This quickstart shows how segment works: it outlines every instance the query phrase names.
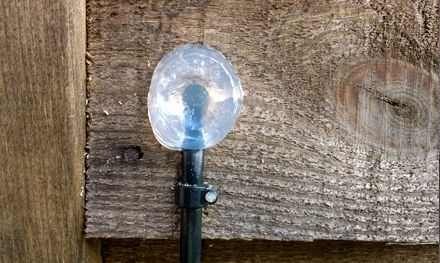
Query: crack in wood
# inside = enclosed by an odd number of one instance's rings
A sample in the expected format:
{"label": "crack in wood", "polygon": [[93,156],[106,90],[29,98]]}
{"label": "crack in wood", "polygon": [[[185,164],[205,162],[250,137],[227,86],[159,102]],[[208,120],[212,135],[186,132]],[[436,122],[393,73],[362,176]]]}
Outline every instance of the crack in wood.
{"label": "crack in wood", "polygon": [[390,105],[394,107],[398,108],[402,110],[408,114],[410,114],[413,109],[413,108],[409,106],[397,99],[393,99],[378,91],[368,87],[355,83],[353,83],[356,87],[366,91],[372,95],[373,97]]}

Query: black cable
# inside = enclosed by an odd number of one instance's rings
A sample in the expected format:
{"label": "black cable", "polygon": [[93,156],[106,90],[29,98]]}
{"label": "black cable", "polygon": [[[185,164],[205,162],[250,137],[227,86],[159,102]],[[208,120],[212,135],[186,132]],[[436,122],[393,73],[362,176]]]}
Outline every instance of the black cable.
{"label": "black cable", "polygon": [[[186,208],[182,207],[181,210],[180,249],[180,263],[199,263],[201,260],[201,243],[202,221],[202,208]],[[203,186],[204,153],[204,149],[199,150],[184,150],[182,156],[182,184],[186,185]]]}

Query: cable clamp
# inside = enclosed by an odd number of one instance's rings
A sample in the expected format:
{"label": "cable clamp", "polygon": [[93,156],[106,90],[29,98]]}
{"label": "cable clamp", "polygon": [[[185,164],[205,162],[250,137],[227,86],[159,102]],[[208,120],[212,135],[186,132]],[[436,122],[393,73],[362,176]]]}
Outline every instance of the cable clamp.
{"label": "cable clamp", "polygon": [[177,206],[184,208],[188,208],[195,209],[204,207],[208,205],[214,204],[218,198],[218,194],[211,186],[207,185],[199,186],[201,185],[191,185],[179,183],[176,186],[176,197],[175,201]]}

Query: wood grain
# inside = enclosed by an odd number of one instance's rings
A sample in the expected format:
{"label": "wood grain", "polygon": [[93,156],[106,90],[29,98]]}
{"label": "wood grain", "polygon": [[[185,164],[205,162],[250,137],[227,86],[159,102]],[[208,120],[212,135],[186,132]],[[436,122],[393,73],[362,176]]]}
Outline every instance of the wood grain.
{"label": "wood grain", "polygon": [[[180,173],[180,153],[165,150],[155,140],[147,116],[147,98],[149,85],[154,68],[165,54],[182,45],[200,43],[216,48],[229,59],[240,77],[246,95],[241,113],[232,131],[222,142],[206,151],[205,180],[218,188],[220,198],[216,205],[205,209],[203,233],[204,238],[223,239],[316,240],[322,239],[425,243],[438,242],[439,136],[438,75],[438,3],[434,1],[341,1],[128,1],[91,0],[89,4],[90,20],[89,50],[97,62],[89,66],[89,123],[86,231],[88,237],[102,237],[163,239],[178,236],[179,213],[173,203],[173,186]],[[124,158],[124,150],[134,147],[141,149],[143,157],[134,162]]]}
{"label": "wood grain", "polygon": [[[247,241],[239,240],[204,240],[202,244],[202,262],[217,263],[238,263],[242,262],[269,263],[327,263],[361,263],[391,263],[395,262],[404,263],[437,263],[439,259],[438,245],[391,245],[384,243],[369,242],[337,241],[293,242],[268,241],[264,240]],[[165,240],[116,239],[103,240],[103,257],[106,263],[117,262],[121,263],[128,262],[179,262],[179,241]]]}
{"label": "wood grain", "polygon": [[7,1],[0,0],[0,201],[0,262],[101,262],[99,240],[86,240],[84,236],[84,155],[85,133],[85,82],[86,78],[85,59],[86,40],[85,13],[85,1]]}

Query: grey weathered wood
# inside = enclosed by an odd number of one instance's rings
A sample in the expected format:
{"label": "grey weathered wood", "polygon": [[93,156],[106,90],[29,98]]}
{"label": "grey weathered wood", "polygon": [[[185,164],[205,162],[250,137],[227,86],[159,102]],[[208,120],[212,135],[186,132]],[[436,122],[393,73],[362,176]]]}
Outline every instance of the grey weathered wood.
{"label": "grey weathered wood", "polygon": [[[89,141],[86,226],[87,237],[126,237],[160,238],[177,237],[179,214],[173,203],[173,185],[179,173],[180,154],[161,147],[153,136],[147,115],[147,99],[149,83],[155,66],[164,55],[180,45],[199,43],[215,47],[229,59],[240,77],[246,94],[241,114],[232,132],[219,144],[206,151],[205,180],[218,188],[220,196],[219,203],[205,210],[203,234],[205,238],[295,240],[334,239],[420,243],[438,242],[439,119],[438,96],[438,3],[434,1],[262,1],[119,1],[91,0],[90,5],[89,50],[97,62],[90,65],[89,108]],[[136,161],[124,160],[124,149],[137,146],[143,151],[143,157]]]}
{"label": "grey weathered wood", "polygon": [[[439,261],[439,254],[438,245],[389,245],[385,243],[371,242],[337,241],[289,242],[259,240],[253,241],[231,240],[205,240],[202,245],[202,262],[217,263],[237,263],[244,262],[267,263],[336,263],[379,263],[390,263],[394,262],[411,263],[435,263]],[[103,257],[106,263],[116,262],[120,263],[129,262],[179,262],[179,242],[174,240],[106,239],[103,242]]]}
{"label": "grey weathered wood", "polygon": [[0,0],[0,255],[0,262],[101,262],[100,240],[86,240],[84,234],[84,176],[85,116],[86,82],[85,56],[86,44],[85,1],[68,0],[22,1]]}

